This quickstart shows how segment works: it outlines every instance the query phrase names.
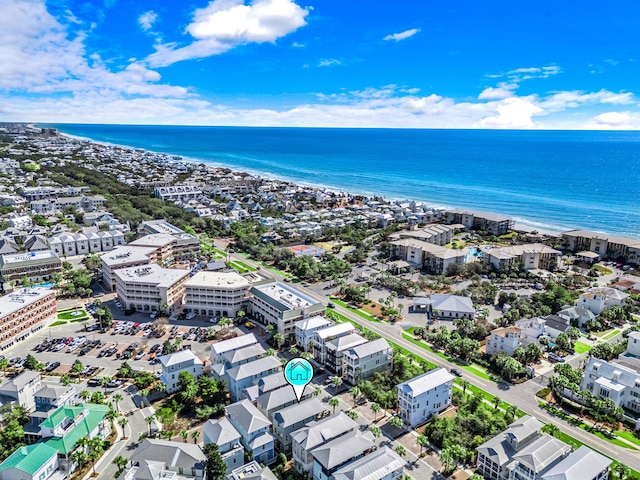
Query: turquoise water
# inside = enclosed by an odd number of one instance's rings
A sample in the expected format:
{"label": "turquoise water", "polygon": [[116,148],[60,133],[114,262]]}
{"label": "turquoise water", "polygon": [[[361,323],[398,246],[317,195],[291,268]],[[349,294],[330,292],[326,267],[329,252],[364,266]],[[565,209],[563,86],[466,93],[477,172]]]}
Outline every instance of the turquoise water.
{"label": "turquoise water", "polygon": [[51,282],[48,282],[39,284],[33,286],[33,288],[38,287],[48,288],[52,288],[56,285],[55,284]]}
{"label": "turquoise water", "polygon": [[100,141],[178,155],[212,164],[335,189],[383,197],[420,200],[436,205],[462,207],[510,215],[522,224],[537,228],[559,231],[575,228],[591,229],[640,238],[640,132],[534,131],[359,129],[138,126],[108,125],[51,125],[63,132]]}

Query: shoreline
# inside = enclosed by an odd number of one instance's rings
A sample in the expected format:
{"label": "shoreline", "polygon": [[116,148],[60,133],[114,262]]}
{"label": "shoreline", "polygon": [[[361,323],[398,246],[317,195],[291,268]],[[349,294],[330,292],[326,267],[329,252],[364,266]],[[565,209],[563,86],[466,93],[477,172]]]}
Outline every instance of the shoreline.
{"label": "shoreline", "polygon": [[[380,198],[389,203],[408,201],[413,201],[421,203],[430,208],[447,210],[460,209],[478,212],[497,214],[511,218],[514,222],[513,230],[522,233],[530,233],[534,232],[553,237],[559,237],[561,233],[575,229],[581,229],[581,227],[567,227],[555,225],[549,223],[529,220],[525,217],[509,215],[502,213],[491,212],[481,208],[476,208],[462,205],[440,204],[432,203],[427,200],[411,196],[399,197],[389,197],[372,192],[347,190],[334,185],[313,183],[298,179],[285,176],[280,176],[267,172],[227,164],[222,160],[216,160],[200,158],[177,153],[157,151],[146,148],[94,139],[90,137],[75,135],[58,130],[59,135],[76,141],[92,143],[107,147],[146,152],[155,155],[162,155],[170,157],[180,157],[174,162],[185,164],[202,164],[212,168],[228,169],[234,174],[240,175],[244,174],[273,181],[279,181],[298,186],[345,195],[365,197],[370,199]],[[608,235],[615,235],[599,230],[587,229]],[[37,128],[38,124],[29,124]]]}

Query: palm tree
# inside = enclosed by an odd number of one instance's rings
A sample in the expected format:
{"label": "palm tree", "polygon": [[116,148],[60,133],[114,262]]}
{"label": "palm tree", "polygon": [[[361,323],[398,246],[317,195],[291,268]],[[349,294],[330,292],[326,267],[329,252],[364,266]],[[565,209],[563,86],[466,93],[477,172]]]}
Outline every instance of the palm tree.
{"label": "palm tree", "polygon": [[322,392],[322,388],[320,386],[316,386],[314,389],[313,395],[316,397],[318,397]]}
{"label": "palm tree", "polygon": [[226,334],[228,334],[229,330],[229,326],[233,325],[233,320],[227,317],[224,317],[219,320],[218,325],[222,326],[225,333]]}
{"label": "palm tree", "polygon": [[508,423],[510,423],[514,420],[516,415],[518,411],[518,409],[516,405],[512,405],[510,404],[505,410],[505,418],[507,419]]}
{"label": "palm tree", "polygon": [[[119,455],[113,459],[112,463],[116,465],[119,473],[121,474],[124,470],[129,462],[130,461],[126,458],[120,455]],[[119,474],[115,476],[118,478]]]}
{"label": "palm tree", "polygon": [[116,410],[119,410],[119,402],[123,400],[123,397],[121,393],[117,392],[115,393],[114,393],[112,397],[113,401],[115,404]]}
{"label": "palm tree", "polygon": [[283,342],[284,344],[285,339],[284,335],[280,333],[275,333],[273,336],[273,340],[275,341],[278,348],[279,349],[283,348],[282,347]]}
{"label": "palm tree", "polygon": [[542,428],[541,430],[545,433],[557,438],[560,433],[560,431],[559,427],[553,424],[545,424]]}
{"label": "palm tree", "polygon": [[285,367],[288,362],[286,358],[280,358],[280,361],[283,369],[283,371]]}
{"label": "palm tree", "polygon": [[148,424],[149,432],[148,434],[151,435],[151,426],[155,421],[155,416],[151,415],[147,417],[145,417],[145,422]]}
{"label": "palm tree", "polygon": [[336,389],[343,384],[342,378],[337,376],[332,379],[332,384]]}
{"label": "palm tree", "polygon": [[496,396],[495,395],[492,399],[492,404],[494,405],[494,409],[497,409],[502,401],[500,397]]}
{"label": "palm tree", "polygon": [[274,350],[276,349],[270,348],[266,351],[265,355],[267,356],[271,356],[275,355],[276,351]]}
{"label": "palm tree", "polygon": [[9,360],[5,358],[1,358],[3,359],[0,359],[0,370],[2,370],[4,374],[7,368],[9,368],[10,364]]}
{"label": "palm tree", "polygon": [[350,395],[353,397],[354,407],[355,409],[357,399],[361,394],[362,393],[359,387],[355,386],[356,387],[352,387],[349,391]]}
{"label": "palm tree", "polygon": [[270,335],[273,335],[275,330],[275,326],[272,324],[270,324],[266,326],[265,329]]}
{"label": "palm tree", "polygon": [[406,448],[402,445],[397,445],[395,449],[396,453],[402,457],[407,454],[407,452]]}
{"label": "palm tree", "polygon": [[79,395],[82,401],[87,402],[90,398],[92,393],[87,390],[82,390]]}
{"label": "palm tree", "polygon": [[185,430],[181,430],[179,434],[183,439],[184,443],[187,443],[187,440],[189,436],[188,432]]}
{"label": "palm tree", "polygon": [[[149,389],[142,389],[138,391],[141,397],[141,408],[144,407],[144,403],[145,397],[146,399],[149,394]],[[147,398],[147,401],[149,404],[150,407],[150,401],[149,403]]]}
{"label": "palm tree", "polygon": [[628,478],[631,473],[631,469],[627,465],[620,463],[616,463],[612,468],[612,472],[615,474],[618,479],[619,480],[625,480]]}
{"label": "palm tree", "polygon": [[127,424],[128,424],[128,420],[124,417],[121,417],[118,421],[118,423],[122,429],[123,435],[124,436],[125,431],[124,429]]}
{"label": "palm tree", "polygon": [[381,433],[381,428],[375,425],[370,425],[369,429],[374,436],[376,438],[380,437],[382,432]]}
{"label": "palm tree", "polygon": [[290,355],[295,356],[298,352],[298,348],[294,345],[292,345],[289,349],[289,354],[292,354]]}
{"label": "palm tree", "polygon": [[197,444],[197,440],[200,435],[201,434],[199,430],[193,430],[195,431],[191,432],[191,437],[193,440],[195,445],[196,442]]}
{"label": "palm tree", "polygon": [[357,419],[359,415],[357,411],[353,410],[350,410],[347,414],[352,420],[356,420]]}
{"label": "palm tree", "polygon": [[335,413],[335,410],[338,405],[339,405],[339,400],[335,397],[331,397],[333,398],[329,399],[328,404],[333,407],[333,413]]}
{"label": "palm tree", "polygon": [[455,469],[456,463],[451,451],[449,448],[443,448],[440,453],[440,462],[442,463],[445,473],[450,472]]}
{"label": "palm tree", "polygon": [[374,422],[377,422],[377,413],[381,411],[381,409],[380,405],[375,402],[373,402],[370,406],[371,411],[374,413]]}
{"label": "palm tree", "polygon": [[393,427],[397,429],[402,429],[404,424],[402,419],[400,417],[396,416],[390,420],[389,424]]}
{"label": "palm tree", "polygon": [[467,394],[466,393],[466,390],[470,385],[469,381],[465,379],[461,379],[460,382],[460,386],[462,387],[463,391],[463,395]]}
{"label": "palm tree", "polygon": [[428,446],[430,442],[429,441],[428,437],[425,435],[421,434],[416,438],[416,442],[417,444],[420,448],[420,456],[422,456],[423,450],[423,448]]}
{"label": "palm tree", "polygon": [[312,359],[313,357],[311,353],[309,352],[302,352],[300,356],[304,359],[308,361]]}

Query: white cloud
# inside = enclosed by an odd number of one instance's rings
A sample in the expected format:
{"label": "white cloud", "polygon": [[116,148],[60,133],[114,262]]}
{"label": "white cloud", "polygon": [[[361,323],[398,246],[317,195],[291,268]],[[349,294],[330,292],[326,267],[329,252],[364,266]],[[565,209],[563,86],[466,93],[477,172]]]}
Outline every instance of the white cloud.
{"label": "white cloud", "polygon": [[540,102],[541,107],[549,111],[561,111],[570,108],[575,108],[582,105],[593,104],[606,104],[621,105],[633,103],[635,101],[632,93],[628,92],[620,93],[611,92],[603,89],[597,92],[571,91],[555,92]]}
{"label": "white cloud", "polygon": [[611,111],[609,112],[605,112],[595,116],[590,123],[585,126],[585,128],[590,129],[615,130],[636,130],[640,129],[640,114],[637,112],[619,112]]}
{"label": "white cloud", "polygon": [[292,0],[256,0],[246,5],[243,0],[214,0],[206,7],[195,11],[193,22],[187,26],[186,30],[195,40],[190,44],[182,47],[174,43],[156,45],[156,51],[146,59],[151,66],[166,66],[183,60],[203,58],[225,52],[239,45],[250,43],[273,43],[278,39],[291,33],[306,24],[305,17],[309,14],[309,9],[300,7]]}
{"label": "white cloud", "polygon": [[318,62],[318,67],[322,67],[335,66],[341,65],[343,63],[339,60],[334,58],[331,58],[327,59],[323,59]]}
{"label": "white cloud", "polygon": [[414,28],[398,33],[390,34],[386,36],[382,39],[386,41],[390,41],[392,40],[397,42],[411,37],[420,32],[420,29]]}
{"label": "white cloud", "polygon": [[508,98],[503,100],[497,105],[497,115],[491,115],[481,119],[475,126],[482,128],[504,128],[527,129],[537,128],[531,117],[544,111],[542,109],[530,101],[522,98]]}
{"label": "white cloud", "polygon": [[147,11],[138,17],[138,22],[141,28],[145,31],[150,31],[153,26],[158,18],[158,14],[153,11]]}
{"label": "white cloud", "polygon": [[514,90],[518,89],[518,85],[502,82],[496,87],[489,87],[485,89],[479,94],[478,99],[482,100],[491,99],[502,99],[512,97],[514,94]]}

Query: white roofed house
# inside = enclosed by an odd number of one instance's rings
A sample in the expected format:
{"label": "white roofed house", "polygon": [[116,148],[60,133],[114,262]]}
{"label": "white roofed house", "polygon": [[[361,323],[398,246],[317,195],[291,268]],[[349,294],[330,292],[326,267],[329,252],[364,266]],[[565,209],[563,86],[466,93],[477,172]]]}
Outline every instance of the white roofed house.
{"label": "white roofed house", "polygon": [[431,416],[444,410],[451,405],[453,381],[455,377],[442,367],[427,372],[419,376],[397,385],[398,393],[398,404],[400,411],[400,416],[405,424],[413,428],[426,422]]}
{"label": "white roofed house", "polygon": [[367,431],[363,432],[358,429],[355,431],[349,432],[317,447],[311,451],[313,459],[312,476],[313,480],[328,480],[333,478],[333,474],[341,468],[349,464],[370,454],[376,450],[376,442],[371,432]]}
{"label": "white roofed house", "polygon": [[378,371],[385,371],[390,370],[393,363],[393,350],[385,339],[382,338],[352,347],[343,353],[342,360],[342,370],[343,378],[349,383],[356,386],[361,380],[369,378],[374,373]]}
{"label": "white roofed house", "polygon": [[475,316],[475,310],[471,298],[464,296],[445,294],[432,294],[425,298],[420,297],[415,299],[413,304],[410,308],[410,311],[418,312],[425,311],[430,317],[436,317],[442,319],[447,319],[466,318],[473,319]]}
{"label": "white roofed house", "polygon": [[172,393],[179,390],[179,385],[180,381],[179,377],[181,372],[188,372],[196,378],[202,375],[203,362],[190,350],[182,350],[177,352],[158,357],[162,367],[161,381],[165,384],[167,393]]}
{"label": "white roofed house", "polygon": [[226,370],[224,378],[229,382],[229,389],[232,399],[237,400],[244,398],[244,389],[256,383],[262,378],[277,372],[282,369],[282,365],[279,359],[274,356],[267,356],[242,365],[237,366],[230,369]]}
{"label": "white roofed house", "polygon": [[347,480],[360,479],[383,480],[395,480],[400,479],[403,475],[404,467],[407,463],[396,452],[387,446],[383,446],[370,454],[346,465],[335,471],[333,475],[333,480]]}
{"label": "white roofed house", "polygon": [[584,308],[592,312],[593,314],[598,315],[606,309],[615,306],[623,306],[629,295],[617,289],[608,287],[595,287],[587,290],[587,292],[581,294],[576,302],[576,306]]}
{"label": "white roofed house", "polygon": [[296,343],[303,351],[307,352],[311,350],[312,346],[312,341],[315,337],[315,333],[320,329],[333,325],[332,321],[323,316],[316,316],[301,320],[295,323],[295,329]]}
{"label": "white roofed house", "polygon": [[145,438],[135,450],[129,459],[131,467],[123,472],[118,480],[203,480],[205,475],[206,457],[201,448],[197,445],[188,443]]}
{"label": "white roofed house", "polygon": [[325,365],[336,373],[337,375],[342,376],[343,368],[342,362],[344,353],[350,349],[359,345],[366,344],[368,341],[363,337],[354,333],[334,339],[326,343],[326,354]]}
{"label": "white roofed house", "polygon": [[[298,403],[295,392],[287,382],[286,384],[280,387],[261,394],[256,399],[255,404],[260,411],[273,422],[273,415],[279,410]],[[312,397],[314,392],[312,386],[306,386],[303,391],[300,401],[308,399]],[[265,378],[273,377],[277,375],[284,379],[284,374],[278,373]]]}
{"label": "white roofed house", "polygon": [[492,330],[486,340],[486,351],[487,355],[491,355],[495,353],[504,353],[510,356],[513,356],[513,352],[518,348],[522,346],[522,329],[514,326],[503,327]]}
{"label": "white roofed house", "polygon": [[317,398],[313,397],[293,404],[278,411],[273,414],[273,432],[276,442],[276,450],[281,453],[290,454],[292,441],[291,434],[295,431],[305,426],[308,422],[326,417],[330,414],[330,407],[326,404],[321,403]]}
{"label": "white roofed house", "polygon": [[258,342],[253,333],[243,335],[230,339],[215,343],[211,345],[211,364],[224,363],[224,359],[223,354],[236,351],[245,347],[258,344]]}
{"label": "white roofed house", "polygon": [[292,442],[292,449],[293,465],[297,472],[303,474],[311,471],[313,467],[313,460],[312,451],[334,439],[350,433],[354,433],[358,428],[358,424],[347,416],[343,411],[324,419],[310,422],[306,426],[295,431],[291,434]]}
{"label": "white roofed house", "polygon": [[203,434],[203,442],[205,445],[210,444],[216,444],[224,462],[227,468],[227,474],[244,463],[244,448],[240,442],[241,436],[226,416],[217,420],[209,420],[202,426]]}
{"label": "white roofed house", "polygon": [[326,363],[327,353],[327,344],[331,341],[338,338],[352,334],[357,330],[351,323],[340,323],[317,330],[311,343],[312,347],[312,352],[316,361],[323,365]]}
{"label": "white roofed house", "polygon": [[2,396],[11,401],[15,401],[19,406],[24,407],[27,411],[35,409],[35,394],[41,389],[42,383],[42,376],[40,372],[27,370],[13,378],[5,380],[0,386],[0,400]]}

